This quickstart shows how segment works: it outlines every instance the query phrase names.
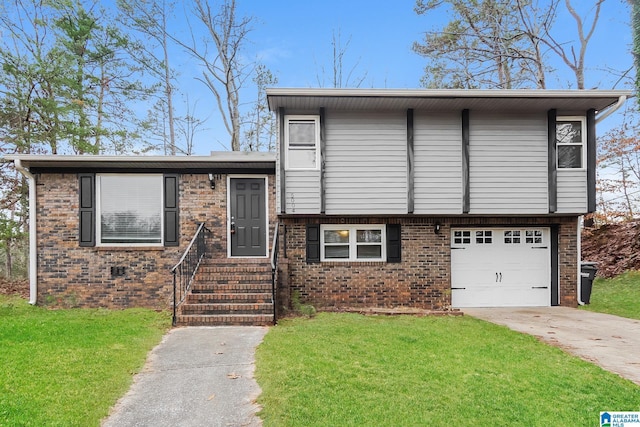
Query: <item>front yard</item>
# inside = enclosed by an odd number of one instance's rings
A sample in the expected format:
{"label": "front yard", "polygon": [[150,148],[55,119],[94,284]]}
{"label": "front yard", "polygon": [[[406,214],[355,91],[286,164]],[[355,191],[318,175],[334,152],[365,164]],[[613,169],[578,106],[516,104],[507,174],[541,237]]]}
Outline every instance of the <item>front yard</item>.
{"label": "front yard", "polygon": [[582,307],[587,310],[611,314],[634,319],[640,319],[640,271],[629,271],[611,279],[596,278],[593,287],[591,298],[591,304]]}
{"label": "front yard", "polygon": [[259,399],[265,426],[348,426],[479,425],[576,426],[597,425],[600,411],[638,411],[640,407],[640,387],[602,369],[539,342],[535,338],[468,317],[386,317],[323,313],[312,319],[285,319],[268,333],[257,352],[257,378],[263,392]]}
{"label": "front yard", "polygon": [[126,392],[132,381],[132,377],[142,366],[148,353],[160,340],[163,334],[170,326],[169,314],[139,309],[117,311],[76,309],[66,310],[50,310],[31,306],[21,297],[0,295],[0,397],[0,426],[98,426],[116,400]]}
{"label": "front yard", "polygon": [[[264,426],[492,425],[597,425],[600,411],[640,411],[640,387],[528,336],[468,317],[393,317],[322,313],[314,318],[284,319],[267,334],[257,353],[256,376],[263,392],[258,401],[263,407]],[[0,296],[0,426],[97,426],[118,398],[123,395],[151,349],[170,326],[169,314],[145,310],[50,310],[29,306],[22,297]],[[640,272],[630,272],[613,279],[595,281],[591,303],[586,309],[640,319]]]}

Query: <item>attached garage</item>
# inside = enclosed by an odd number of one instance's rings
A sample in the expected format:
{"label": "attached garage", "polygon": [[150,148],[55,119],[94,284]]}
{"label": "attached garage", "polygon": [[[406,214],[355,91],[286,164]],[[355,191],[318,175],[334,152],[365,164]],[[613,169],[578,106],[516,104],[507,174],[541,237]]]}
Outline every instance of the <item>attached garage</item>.
{"label": "attached garage", "polygon": [[454,228],[451,232],[451,268],[452,306],[460,308],[467,307],[548,306],[552,305],[552,295],[557,288],[552,279],[552,235],[550,227],[541,227],[477,228]]}

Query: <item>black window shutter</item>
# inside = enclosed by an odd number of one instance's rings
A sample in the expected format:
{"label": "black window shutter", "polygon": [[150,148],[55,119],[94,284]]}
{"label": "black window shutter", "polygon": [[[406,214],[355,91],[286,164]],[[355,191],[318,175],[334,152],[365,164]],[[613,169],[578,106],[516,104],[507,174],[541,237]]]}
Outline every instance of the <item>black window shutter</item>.
{"label": "black window shutter", "polygon": [[320,263],[320,224],[307,224],[306,229],[306,263]]}
{"label": "black window shutter", "polygon": [[89,173],[78,174],[79,188],[79,245],[82,247],[91,247],[95,246],[96,227],[95,216],[96,218],[95,205],[95,174]]}
{"label": "black window shutter", "polygon": [[392,263],[397,263],[401,262],[401,224],[387,224],[386,230],[387,248],[387,262]]}
{"label": "black window shutter", "polygon": [[178,200],[179,188],[179,174],[164,174],[164,246],[179,246],[179,204]]}

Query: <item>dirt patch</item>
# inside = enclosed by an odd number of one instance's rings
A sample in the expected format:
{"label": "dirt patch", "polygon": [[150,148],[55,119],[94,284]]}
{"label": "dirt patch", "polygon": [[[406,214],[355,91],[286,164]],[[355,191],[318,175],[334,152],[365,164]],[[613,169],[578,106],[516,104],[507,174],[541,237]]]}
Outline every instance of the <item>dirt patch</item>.
{"label": "dirt patch", "polygon": [[604,225],[597,228],[583,230],[582,237],[582,260],[587,261],[597,262],[598,271],[597,275],[601,277],[610,278],[630,270],[640,270],[640,221],[631,221],[626,223]]}
{"label": "dirt patch", "polygon": [[18,295],[24,298],[29,298],[29,284],[28,280],[8,280],[0,277],[0,295]]}

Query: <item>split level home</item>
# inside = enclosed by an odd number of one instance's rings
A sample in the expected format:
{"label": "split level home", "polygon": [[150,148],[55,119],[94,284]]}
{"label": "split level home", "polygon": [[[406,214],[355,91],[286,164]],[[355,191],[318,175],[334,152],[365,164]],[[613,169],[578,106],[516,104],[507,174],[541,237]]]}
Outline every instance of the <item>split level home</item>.
{"label": "split level home", "polygon": [[292,295],[321,309],[372,307],[447,310],[452,308],[518,306],[577,306],[580,302],[580,218],[596,209],[596,125],[624,103],[630,91],[309,89],[268,88],[268,102],[277,119],[278,135],[276,153],[213,152],[210,156],[5,156],[28,178],[30,194],[30,271],[31,303],[55,306],[174,308],[176,324],[270,324],[291,302]]}

